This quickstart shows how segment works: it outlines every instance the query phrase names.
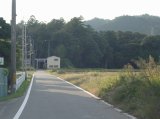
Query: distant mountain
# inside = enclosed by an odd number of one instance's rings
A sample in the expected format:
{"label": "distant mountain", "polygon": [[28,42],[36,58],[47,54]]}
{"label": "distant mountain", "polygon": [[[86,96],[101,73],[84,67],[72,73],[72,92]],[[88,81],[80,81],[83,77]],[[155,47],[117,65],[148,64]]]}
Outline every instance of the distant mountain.
{"label": "distant mountain", "polygon": [[134,16],[124,16],[116,17],[115,19],[111,20],[106,20],[97,18],[84,22],[94,28],[95,30],[100,31],[106,31],[110,30],[115,31],[127,31],[138,32],[150,35],[160,35],[160,17],[148,15],[149,14],[144,14],[146,15]]}
{"label": "distant mountain", "polygon": [[86,21],[85,23],[88,25],[89,25],[96,30],[100,31],[101,30],[103,29],[103,26],[107,24],[107,22],[108,24],[110,20],[106,19],[105,21],[105,19],[95,18],[94,19]]}

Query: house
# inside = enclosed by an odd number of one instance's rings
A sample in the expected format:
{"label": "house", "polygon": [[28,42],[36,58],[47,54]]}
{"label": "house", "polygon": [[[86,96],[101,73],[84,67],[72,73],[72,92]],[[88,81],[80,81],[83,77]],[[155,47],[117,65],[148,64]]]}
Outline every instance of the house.
{"label": "house", "polygon": [[55,69],[60,68],[60,57],[52,56],[50,57],[48,57],[47,60],[47,69]]}

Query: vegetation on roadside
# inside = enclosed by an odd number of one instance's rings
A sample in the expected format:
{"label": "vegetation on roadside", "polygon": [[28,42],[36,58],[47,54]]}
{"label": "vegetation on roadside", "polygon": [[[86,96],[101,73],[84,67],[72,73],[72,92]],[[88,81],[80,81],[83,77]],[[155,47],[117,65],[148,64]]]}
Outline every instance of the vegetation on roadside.
{"label": "vegetation on roadside", "polygon": [[5,101],[15,98],[22,96],[23,96],[26,91],[27,90],[31,80],[32,76],[33,73],[29,73],[27,78],[28,79],[24,81],[20,87],[14,94],[10,94],[10,95],[4,97],[0,97],[0,101]]}
{"label": "vegetation on roadside", "polygon": [[82,72],[84,71],[74,70],[75,71],[68,70],[70,71],[66,70],[67,71],[63,70],[61,72],[61,70],[53,73],[58,76],[59,76],[64,79],[76,85],[81,87],[86,90],[87,90],[92,93],[96,95],[97,96],[98,96],[101,90],[102,89],[106,87],[112,87],[112,86],[118,79],[119,72],[115,72],[114,70],[114,72],[96,71],[88,70],[90,71],[86,71]]}
{"label": "vegetation on roadside", "polygon": [[140,69],[139,73],[135,73],[131,65],[127,66],[126,72],[121,75],[117,83],[109,90],[107,89],[109,88],[103,88],[105,89],[101,90],[100,97],[113,104],[116,105],[124,110],[129,112],[136,116],[140,119],[159,119],[160,115],[160,67],[157,65],[152,57],[151,58],[150,56],[148,61],[141,59],[136,63]]}
{"label": "vegetation on roadside", "polygon": [[79,86],[88,91],[100,97],[106,101],[134,115],[140,119],[159,119],[160,115],[160,67],[155,63],[153,58],[149,57],[148,61],[141,59],[138,61],[136,63],[139,68],[139,72],[135,71],[131,65],[127,65],[125,69],[125,71],[121,72],[120,71],[116,72],[101,72],[97,71],[81,72],[65,72],[63,69],[63,72],[59,71],[58,72],[54,72],[54,74],[72,83]]}

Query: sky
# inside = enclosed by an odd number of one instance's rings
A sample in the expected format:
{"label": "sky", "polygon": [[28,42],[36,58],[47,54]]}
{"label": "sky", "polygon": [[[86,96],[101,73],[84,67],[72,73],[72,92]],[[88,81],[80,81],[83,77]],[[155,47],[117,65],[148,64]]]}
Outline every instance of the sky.
{"label": "sky", "polygon": [[[88,20],[96,17],[106,19],[113,19],[116,17],[124,15],[139,15],[146,14],[146,13],[151,15],[160,16],[160,4],[159,0],[16,0],[17,4],[17,23],[18,23],[22,20],[26,21],[31,17],[29,16],[34,15],[38,21],[49,22],[53,19],[58,19],[63,17],[68,22],[71,18],[76,17],[83,16],[84,20]],[[11,19],[11,4],[12,0],[0,0],[0,17],[2,17],[9,23]]]}

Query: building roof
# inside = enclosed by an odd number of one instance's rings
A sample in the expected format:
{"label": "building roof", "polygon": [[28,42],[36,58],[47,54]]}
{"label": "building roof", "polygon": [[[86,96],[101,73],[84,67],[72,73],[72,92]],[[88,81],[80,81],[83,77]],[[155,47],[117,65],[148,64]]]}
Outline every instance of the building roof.
{"label": "building roof", "polygon": [[46,59],[51,58],[59,58],[60,60],[60,57],[55,56],[51,56]]}

